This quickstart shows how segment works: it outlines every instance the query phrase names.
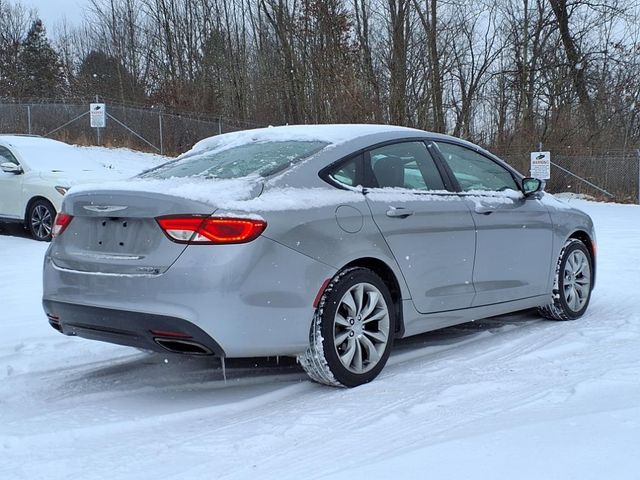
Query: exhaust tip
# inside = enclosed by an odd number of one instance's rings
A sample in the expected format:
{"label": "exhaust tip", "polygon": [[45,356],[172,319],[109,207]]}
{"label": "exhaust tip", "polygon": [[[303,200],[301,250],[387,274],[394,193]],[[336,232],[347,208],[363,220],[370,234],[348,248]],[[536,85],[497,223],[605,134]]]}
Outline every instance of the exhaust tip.
{"label": "exhaust tip", "polygon": [[51,327],[58,331],[62,333],[62,327],[59,322],[50,320],[49,323]]}
{"label": "exhaust tip", "polygon": [[60,317],[56,315],[48,313],[46,313],[50,326],[56,330],[62,333],[62,327],[60,321]]}
{"label": "exhaust tip", "polygon": [[212,355],[213,353],[210,349],[203,345],[193,341],[185,340],[181,340],[173,338],[154,338],[155,343],[156,343],[165,349],[173,353],[192,355]]}

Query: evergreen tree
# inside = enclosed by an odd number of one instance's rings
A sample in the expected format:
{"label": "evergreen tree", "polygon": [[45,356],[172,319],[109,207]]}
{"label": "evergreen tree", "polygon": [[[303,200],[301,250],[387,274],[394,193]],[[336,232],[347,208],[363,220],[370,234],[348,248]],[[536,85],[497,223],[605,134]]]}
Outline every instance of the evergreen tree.
{"label": "evergreen tree", "polygon": [[13,44],[9,42],[0,42],[0,98],[5,97],[10,97],[14,95],[16,91],[17,81],[17,53],[19,49],[19,45]]}
{"label": "evergreen tree", "polygon": [[118,59],[101,51],[93,50],[82,60],[77,77],[77,89],[79,94],[89,97],[96,95],[106,99],[122,102],[131,101],[144,101],[144,89],[139,86],[133,76],[121,63]]}
{"label": "evergreen tree", "polygon": [[45,28],[41,20],[36,18],[29,30],[26,39],[21,43],[18,61],[18,66],[20,82],[20,97],[25,98],[51,98],[61,95],[64,91],[64,70],[59,55],[53,48],[47,38]]}

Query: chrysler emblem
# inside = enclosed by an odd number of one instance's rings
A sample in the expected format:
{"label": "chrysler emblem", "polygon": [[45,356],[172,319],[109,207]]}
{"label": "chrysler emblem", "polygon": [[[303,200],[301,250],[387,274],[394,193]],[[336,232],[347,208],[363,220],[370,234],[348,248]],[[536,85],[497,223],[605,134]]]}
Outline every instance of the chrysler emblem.
{"label": "chrysler emblem", "polygon": [[102,205],[96,205],[94,206],[83,206],[84,209],[90,211],[100,213],[108,213],[120,211],[124,210],[128,208],[127,206]]}

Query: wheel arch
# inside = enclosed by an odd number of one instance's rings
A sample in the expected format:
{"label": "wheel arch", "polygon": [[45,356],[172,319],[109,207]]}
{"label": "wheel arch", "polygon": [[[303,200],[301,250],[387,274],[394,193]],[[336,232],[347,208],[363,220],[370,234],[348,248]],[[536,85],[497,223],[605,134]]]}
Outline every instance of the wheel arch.
{"label": "wheel arch", "polygon": [[596,276],[596,246],[595,242],[587,232],[583,230],[577,230],[569,235],[568,239],[576,239],[582,242],[586,247],[589,253],[591,258],[592,276],[592,290],[595,286]]}
{"label": "wheel arch", "polygon": [[49,199],[41,195],[36,195],[32,197],[27,203],[25,208],[24,217],[24,222],[25,226],[28,226],[28,218],[29,212],[31,208],[34,203],[40,200],[45,201],[50,204],[53,208],[54,212],[57,213],[57,210],[53,202]]}
{"label": "wheel arch", "polygon": [[359,267],[369,269],[378,275],[388,288],[393,302],[397,321],[395,331],[396,338],[403,337],[405,329],[402,306],[402,292],[400,284],[396,275],[392,268],[385,261],[372,257],[364,257],[352,261],[345,265],[341,270],[349,268]]}

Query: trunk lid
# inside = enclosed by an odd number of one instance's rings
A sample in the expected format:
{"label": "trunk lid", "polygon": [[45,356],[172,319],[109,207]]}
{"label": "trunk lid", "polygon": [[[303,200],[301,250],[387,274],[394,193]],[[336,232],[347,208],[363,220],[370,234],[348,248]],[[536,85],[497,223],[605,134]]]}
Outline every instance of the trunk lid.
{"label": "trunk lid", "polygon": [[[61,268],[91,273],[119,275],[157,275],[166,272],[188,246],[171,241],[156,222],[157,217],[182,214],[211,215],[218,208],[212,204],[157,192],[131,190],[73,192],[64,198],[63,211],[73,216],[72,221],[61,235],[54,239],[50,247],[50,255],[55,265]],[[261,189],[254,189],[256,196]]]}

